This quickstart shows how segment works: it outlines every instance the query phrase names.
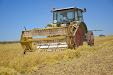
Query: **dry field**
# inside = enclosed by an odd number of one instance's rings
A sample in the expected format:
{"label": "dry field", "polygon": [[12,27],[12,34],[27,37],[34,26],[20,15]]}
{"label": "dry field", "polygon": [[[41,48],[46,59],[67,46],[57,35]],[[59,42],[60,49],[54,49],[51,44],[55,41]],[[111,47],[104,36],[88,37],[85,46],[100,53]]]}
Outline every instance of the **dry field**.
{"label": "dry field", "polygon": [[22,75],[20,74],[29,75],[113,75],[113,35],[109,36],[101,37],[95,37],[95,46],[93,46],[91,47],[86,44],[86,42],[84,42],[84,45],[79,47],[74,50],[67,49],[67,50],[63,52],[49,53],[44,53],[32,52],[28,53],[25,55],[23,54],[23,50],[20,44],[21,43],[4,44],[0,44],[0,75]]}

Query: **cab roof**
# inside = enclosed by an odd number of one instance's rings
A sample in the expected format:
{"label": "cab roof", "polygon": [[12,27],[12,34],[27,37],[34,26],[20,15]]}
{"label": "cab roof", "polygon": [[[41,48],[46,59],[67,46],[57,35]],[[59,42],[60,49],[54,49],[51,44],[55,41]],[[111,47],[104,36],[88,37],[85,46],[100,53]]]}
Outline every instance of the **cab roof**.
{"label": "cab roof", "polygon": [[67,8],[56,9],[53,9],[53,12],[58,11],[66,10],[71,9],[79,9],[83,11],[81,8],[75,7],[69,7]]}

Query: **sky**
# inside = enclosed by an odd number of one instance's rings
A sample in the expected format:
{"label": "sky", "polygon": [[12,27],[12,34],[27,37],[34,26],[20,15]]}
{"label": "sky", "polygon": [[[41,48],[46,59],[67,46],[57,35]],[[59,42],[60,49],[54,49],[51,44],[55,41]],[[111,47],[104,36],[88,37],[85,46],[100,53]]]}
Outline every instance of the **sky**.
{"label": "sky", "polygon": [[53,8],[54,6],[57,9],[71,7],[78,7],[83,9],[86,8],[86,13],[83,13],[84,19],[84,21],[87,26],[88,30],[104,30],[102,31],[98,31],[94,32],[94,35],[97,36],[101,34],[108,35],[113,35],[113,0],[0,0],[0,41],[13,41],[20,40],[22,31],[24,31],[24,26],[28,29],[26,30],[31,30],[35,28],[43,28],[47,26],[45,25],[52,23],[53,21],[52,13],[50,12]]}

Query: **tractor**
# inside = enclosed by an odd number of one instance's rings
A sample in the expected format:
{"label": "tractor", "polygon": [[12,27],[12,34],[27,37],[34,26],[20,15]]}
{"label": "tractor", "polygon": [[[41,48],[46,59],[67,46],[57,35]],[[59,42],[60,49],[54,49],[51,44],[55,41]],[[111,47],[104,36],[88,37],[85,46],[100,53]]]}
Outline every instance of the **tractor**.
{"label": "tractor", "polygon": [[[28,30],[22,31],[21,39],[20,41],[22,46],[24,50],[24,53],[30,51],[30,52],[35,51],[41,52],[44,51],[48,52],[48,51],[52,52],[57,51],[63,51],[67,49],[67,48],[72,49],[73,49],[82,45],[83,45],[83,42],[86,41],[88,45],[93,46],[94,44],[94,36],[92,31],[88,31],[86,24],[84,23],[83,14],[84,13],[86,12],[86,8],[82,9],[81,9],[77,7],[72,7],[60,9],[55,9],[55,8],[54,6],[52,11],[51,11],[53,14],[53,23],[49,24],[44,28],[39,29],[37,28],[32,30]],[[42,38],[39,37],[42,36]]]}

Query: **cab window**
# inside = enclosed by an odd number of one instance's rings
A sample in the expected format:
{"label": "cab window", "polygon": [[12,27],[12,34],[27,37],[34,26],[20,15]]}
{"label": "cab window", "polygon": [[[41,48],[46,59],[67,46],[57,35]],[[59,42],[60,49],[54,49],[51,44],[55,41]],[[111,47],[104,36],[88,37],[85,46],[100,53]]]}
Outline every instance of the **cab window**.
{"label": "cab window", "polygon": [[78,17],[79,21],[83,22],[83,18],[82,11],[80,10],[78,10]]}
{"label": "cab window", "polygon": [[74,17],[74,15],[72,11],[71,11],[67,13],[67,17],[70,19],[73,19]]}
{"label": "cab window", "polygon": [[78,21],[78,15],[76,9],[75,12],[75,21]]}

